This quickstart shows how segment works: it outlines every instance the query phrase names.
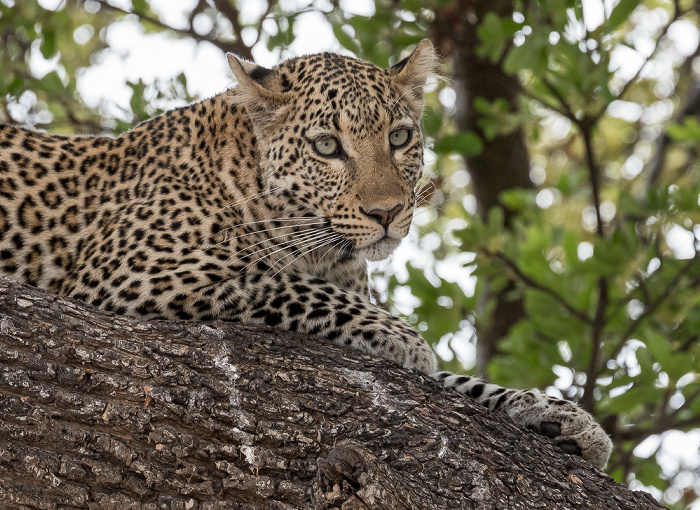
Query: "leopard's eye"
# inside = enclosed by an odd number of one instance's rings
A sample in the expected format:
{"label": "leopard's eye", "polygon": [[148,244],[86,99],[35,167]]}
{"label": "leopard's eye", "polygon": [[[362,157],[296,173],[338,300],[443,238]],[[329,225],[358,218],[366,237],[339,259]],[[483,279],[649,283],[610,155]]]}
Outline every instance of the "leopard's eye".
{"label": "leopard's eye", "polygon": [[411,139],[412,130],[406,128],[400,128],[393,131],[389,134],[389,141],[392,148],[399,148],[403,147],[408,144]]}
{"label": "leopard's eye", "polygon": [[317,139],[313,142],[313,146],[316,152],[320,155],[326,157],[332,157],[340,155],[342,151],[339,141],[336,138],[329,136]]}

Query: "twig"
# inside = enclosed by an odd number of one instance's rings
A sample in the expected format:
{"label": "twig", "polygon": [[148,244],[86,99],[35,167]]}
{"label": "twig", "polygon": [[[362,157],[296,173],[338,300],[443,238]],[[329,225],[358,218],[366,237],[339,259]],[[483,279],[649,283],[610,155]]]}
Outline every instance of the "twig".
{"label": "twig", "polygon": [[565,297],[554,290],[541,284],[522,272],[515,262],[509,259],[504,255],[500,253],[493,253],[488,250],[480,250],[486,255],[497,259],[505,263],[520,280],[531,288],[538,290],[552,297],[562,306],[566,309],[574,316],[584,323],[591,325],[592,321],[584,312],[578,309],[568,302]]}
{"label": "twig", "polygon": [[267,7],[265,11],[260,18],[258,25],[257,36],[255,42],[252,46],[255,46],[260,40],[261,36],[263,32],[262,26],[263,22],[268,16],[272,10],[272,9],[276,3],[271,0],[268,0]]}
{"label": "twig", "polygon": [[598,281],[598,301],[592,327],[591,339],[592,349],[591,354],[586,372],[586,379],[583,390],[583,395],[579,403],[585,409],[593,414],[595,401],[594,396],[594,390],[597,383],[603,339],[603,333],[606,323],[605,314],[608,304],[608,282],[606,278],[600,278]]}
{"label": "twig", "polygon": [[573,122],[577,122],[578,118],[571,108],[569,104],[554,84],[549,81],[546,77],[542,77],[542,82],[545,86],[555,97],[561,106],[564,116]]}
{"label": "twig", "polygon": [[237,41],[239,41],[244,50],[243,52],[235,51],[241,56],[249,60],[253,60],[252,54],[249,48],[242,43],[242,30],[243,28],[240,23],[238,10],[230,0],[213,0],[214,5],[222,15],[226,17],[231,23]]}
{"label": "twig", "polygon": [[[658,137],[656,143],[656,149],[653,157],[647,168],[647,189],[651,188],[656,185],[661,175],[666,159],[667,150],[670,139],[666,128]],[[672,119],[670,123],[678,122],[688,115],[696,114],[700,109],[700,80],[693,80],[689,89],[683,106]],[[694,58],[700,53],[700,46],[693,56]]]}
{"label": "twig", "polygon": [[533,100],[541,105],[546,108],[557,113],[566,118],[570,118],[570,114],[562,108],[550,103],[550,102],[540,97],[523,86],[522,82],[519,79],[516,83],[518,87],[518,92],[522,95],[528,98]]}
{"label": "twig", "polygon": [[[680,9],[678,0],[674,0],[674,11],[672,16],[668,23],[664,27],[655,42],[655,46],[639,68],[633,77],[623,85],[616,97],[617,100],[621,100],[630,88],[637,80],[648,63],[658,50],[661,42],[667,34],[670,26],[684,14]],[[609,105],[605,104],[592,116],[592,120],[596,121],[605,114]]]}
{"label": "twig", "polygon": [[700,415],[696,415],[685,419],[674,422],[665,421],[662,423],[658,423],[649,428],[642,428],[639,426],[632,426],[628,428],[620,429],[618,437],[622,440],[632,440],[638,442],[640,442],[650,436],[668,431],[671,428],[682,430],[683,429],[697,427],[700,423]]}
{"label": "twig", "polygon": [[[665,290],[653,301],[649,304],[636,320],[632,321],[625,332],[621,336],[618,342],[608,356],[609,359],[615,359],[629,338],[637,329],[647,317],[651,316],[661,304],[673,294],[677,292],[677,286],[683,276],[691,269],[695,266],[700,258],[696,252],[696,256],[689,260],[678,272],[665,287]],[[601,369],[604,367],[598,367]]]}
{"label": "twig", "polygon": [[201,35],[195,31],[191,25],[186,29],[179,29],[164,23],[158,19],[141,13],[120,8],[109,3],[105,0],[96,0],[100,5],[108,10],[126,15],[133,15],[139,18],[139,20],[150,23],[166,30],[170,30],[179,34],[188,36],[198,42],[209,42],[225,52],[232,52],[240,55],[246,58],[253,59],[249,49],[239,38],[234,42],[227,42]]}

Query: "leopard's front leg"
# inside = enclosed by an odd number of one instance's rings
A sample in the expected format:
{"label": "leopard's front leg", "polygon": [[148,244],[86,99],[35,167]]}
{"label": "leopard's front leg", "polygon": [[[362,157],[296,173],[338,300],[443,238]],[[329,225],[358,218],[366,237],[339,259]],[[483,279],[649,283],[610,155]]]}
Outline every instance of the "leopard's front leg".
{"label": "leopard's front leg", "polygon": [[[352,347],[372,355],[392,360],[408,368],[415,368],[427,374],[437,371],[437,363],[434,352],[417,331],[397,317],[367,301],[365,296],[345,290],[330,282],[302,274],[284,273],[276,276],[274,281],[259,274],[240,275],[230,279],[209,296],[207,301],[211,307],[205,317],[200,314],[196,318],[214,318],[252,323],[260,323],[284,329],[304,332],[328,338],[338,345]],[[190,308],[189,304],[198,300],[191,294],[182,305],[186,309]]]}
{"label": "leopard's front leg", "polygon": [[478,378],[462,375],[456,375],[449,372],[437,372],[431,376],[445,385],[473,398],[491,410],[501,409],[518,423],[536,432],[551,438],[565,452],[579,455],[600,469],[604,469],[612,450],[612,442],[604,430],[590,414],[571,402],[543,395],[536,390],[524,390],[508,389],[484,381]]}

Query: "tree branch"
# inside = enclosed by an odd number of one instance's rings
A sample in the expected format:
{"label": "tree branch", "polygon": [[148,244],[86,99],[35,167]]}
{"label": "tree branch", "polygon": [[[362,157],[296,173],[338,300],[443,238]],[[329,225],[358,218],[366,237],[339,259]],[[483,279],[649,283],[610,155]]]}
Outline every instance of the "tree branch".
{"label": "tree branch", "polygon": [[579,402],[580,405],[589,412],[594,413],[595,402],[594,391],[598,378],[603,338],[603,332],[606,324],[605,315],[608,304],[608,282],[606,278],[600,278],[598,281],[598,302],[596,307],[596,311],[592,326],[591,337],[591,354],[586,372],[586,380],[583,389],[583,394]]}
{"label": "tree branch", "polygon": [[[656,143],[656,149],[653,157],[646,169],[647,178],[646,189],[652,188],[656,186],[665,165],[668,146],[670,139],[666,129],[658,137]],[[672,119],[670,123],[678,122],[688,115],[697,115],[700,111],[700,80],[693,80],[689,89],[683,105]],[[700,46],[691,60],[689,57],[688,61],[694,60],[700,53]]]}
{"label": "tree branch", "polygon": [[560,105],[560,108],[556,109],[555,110],[571,121],[577,124],[578,120],[576,115],[571,108],[569,104],[554,84],[549,81],[545,76],[541,79],[543,83],[550,92],[556,98]]}
{"label": "tree branch", "polygon": [[568,456],[544,438],[520,428],[504,415],[489,410],[415,372],[305,335],[240,324],[169,321],[144,322],[112,314],[0,278],[0,499],[4,508],[43,508],[54,507],[118,509],[136,507],[286,509],[291,508],[413,509],[496,508],[507,500],[509,508],[606,509],[662,509],[650,495],[628,490],[577,457]]}
{"label": "tree branch", "polygon": [[[657,39],[656,39],[654,47],[637,71],[634,76],[627,81],[621,88],[616,97],[617,100],[621,100],[634,83],[637,81],[646,65],[657,52],[660,47],[661,40],[666,36],[671,25],[676,21],[684,14],[680,9],[678,0],[673,0],[674,11],[668,23],[663,28]],[[595,115],[592,116],[592,122],[597,122],[605,113],[609,105],[605,104]]]}
{"label": "tree branch", "polygon": [[[436,11],[436,20],[432,23],[439,46],[453,48],[456,99],[454,119],[459,129],[483,135],[480,126],[483,114],[473,107],[474,99],[480,97],[490,102],[498,100],[507,102],[510,112],[517,112],[520,106],[519,91],[521,87],[517,76],[507,75],[499,65],[479,56],[475,50],[480,45],[479,26],[489,12],[507,18],[512,17],[515,8],[512,0],[493,0],[489,2],[477,2],[469,5],[465,2],[451,2]],[[477,155],[465,157],[465,161],[472,179],[472,188],[477,201],[479,213],[484,219],[491,207],[503,205],[500,198],[505,190],[517,188],[531,190],[534,186],[530,178],[530,161],[523,127],[519,126],[508,133],[491,138],[484,137],[483,150]],[[488,363],[497,351],[499,342],[506,337],[511,327],[522,319],[525,314],[522,299],[512,299],[510,291],[514,288],[514,281],[509,283],[497,292],[485,291],[495,296],[495,306],[487,314],[479,314],[484,320],[476,325],[478,331],[477,354],[477,367],[480,373],[486,374]],[[506,207],[506,228],[510,227],[515,214]]]}
{"label": "tree branch", "polygon": [[[231,24],[237,41],[242,41],[242,30],[243,28],[240,23],[239,16],[239,12],[234,3],[229,0],[212,0],[214,5],[222,15],[228,19]],[[250,57],[245,57],[248,58],[252,60]]]}
{"label": "tree branch", "polygon": [[571,111],[561,107],[553,104],[534,93],[529,89],[525,87],[522,83],[518,82],[519,86],[519,93],[524,96],[536,102],[545,108],[557,113],[563,117],[571,120],[572,116]]}
{"label": "tree branch", "polygon": [[[615,359],[627,341],[642,323],[656,311],[660,305],[670,297],[678,293],[678,285],[680,281],[689,271],[695,267],[700,259],[700,255],[696,252],[696,255],[686,263],[668,283],[665,287],[664,291],[645,307],[644,311],[636,319],[632,321],[628,327],[620,337],[617,343],[607,357],[607,359]],[[604,367],[600,366],[601,371]]]}
{"label": "tree branch", "polygon": [[522,271],[515,262],[511,260],[501,253],[493,253],[487,250],[481,250],[486,255],[495,258],[501,261],[513,272],[516,277],[528,286],[532,288],[540,291],[552,297],[562,306],[574,316],[585,324],[592,325],[594,321],[582,311],[573,306],[564,296],[552,289],[541,284],[524,273]]}
{"label": "tree branch", "polygon": [[630,440],[638,443],[653,435],[662,433],[668,431],[669,429],[686,430],[700,426],[700,415],[696,415],[682,420],[675,421],[671,423],[659,423],[652,427],[644,428],[634,425],[620,430],[617,434],[616,438],[623,440]]}
{"label": "tree branch", "polygon": [[104,0],[95,0],[104,8],[111,11],[126,15],[132,15],[138,17],[141,22],[149,23],[163,29],[172,31],[176,33],[190,38],[198,42],[209,42],[223,51],[235,53],[249,60],[253,60],[250,48],[245,45],[239,37],[234,42],[228,42],[202,35],[195,31],[191,25],[186,29],[179,29],[162,22],[158,19],[138,12],[128,10],[115,6]]}

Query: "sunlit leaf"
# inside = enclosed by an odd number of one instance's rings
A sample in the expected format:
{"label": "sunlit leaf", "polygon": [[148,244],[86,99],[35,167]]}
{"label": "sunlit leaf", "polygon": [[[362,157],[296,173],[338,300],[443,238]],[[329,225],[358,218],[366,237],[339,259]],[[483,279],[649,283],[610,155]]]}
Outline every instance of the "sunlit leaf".
{"label": "sunlit leaf", "polygon": [[434,151],[440,153],[447,153],[454,152],[462,154],[466,156],[473,156],[479,154],[483,149],[483,143],[476,133],[472,132],[462,132],[457,134],[444,136],[435,142]]}
{"label": "sunlit leaf", "polygon": [[620,0],[620,2],[613,8],[607,21],[607,29],[612,31],[617,29],[621,24],[628,20],[631,14],[641,2],[641,0]]}

